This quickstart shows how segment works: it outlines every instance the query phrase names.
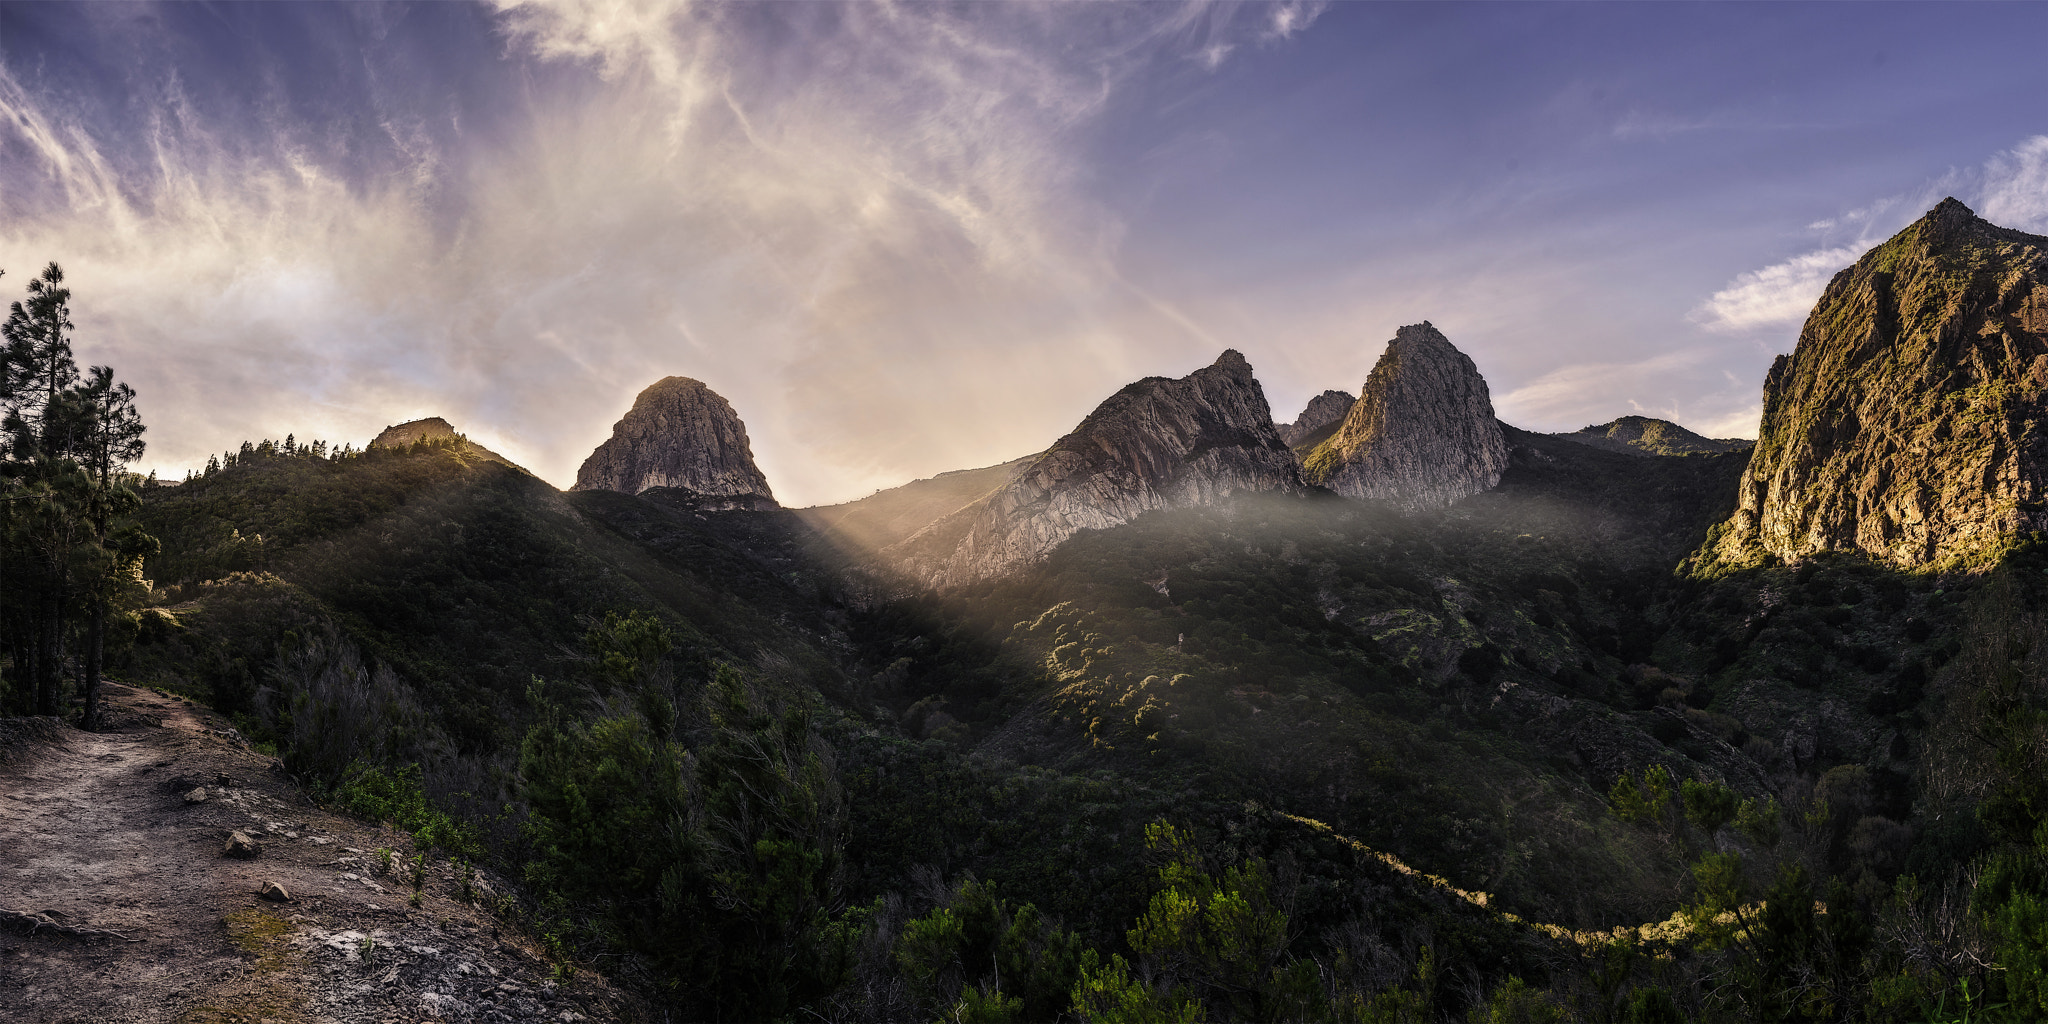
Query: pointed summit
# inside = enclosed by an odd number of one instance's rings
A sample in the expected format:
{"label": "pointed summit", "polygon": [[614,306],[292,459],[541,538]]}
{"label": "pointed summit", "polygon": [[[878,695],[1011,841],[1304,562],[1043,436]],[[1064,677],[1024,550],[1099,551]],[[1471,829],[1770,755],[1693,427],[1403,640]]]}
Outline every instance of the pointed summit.
{"label": "pointed summit", "polygon": [[1249,362],[1242,353],[1233,348],[1225,350],[1211,366],[1217,368],[1243,380],[1251,380],[1253,375]]}
{"label": "pointed summit", "polygon": [[1495,486],[1508,463],[1508,448],[1491,406],[1489,390],[1474,363],[1429,322],[1399,328],[1367,379],[1361,395],[1334,434],[1304,457],[1306,479],[1349,497],[1384,500],[1409,509],[1440,507]]}
{"label": "pointed summit", "polygon": [[740,508],[777,507],[767,482],[755,464],[744,425],[728,402],[700,381],[671,375],[643,390],[607,440],[583,462],[572,490],[610,490],[634,495],[655,487],[677,488]]}
{"label": "pointed summit", "polygon": [[2048,238],[1992,225],[1951,197],[1834,277],[1806,322],[1793,355],[1779,357],[1766,379],[1759,441],[1742,483],[1739,508],[1711,549],[1712,561],[1748,565],[1768,555],[1795,560],[1821,551],[1853,549],[1908,568],[1970,564],[1999,549],[2015,533],[2048,529],[2048,448],[2038,425],[2048,418]]}
{"label": "pointed summit", "polygon": [[945,589],[996,576],[1039,560],[1078,531],[1118,526],[1149,510],[1210,504],[1239,491],[1301,491],[1303,487],[1295,458],[1279,438],[1262,389],[1242,353],[1229,349],[1214,363],[1179,380],[1153,376],[1128,385],[1097,407],[1075,430],[1023,465],[1001,488],[926,527],[886,552],[891,559],[923,585]]}

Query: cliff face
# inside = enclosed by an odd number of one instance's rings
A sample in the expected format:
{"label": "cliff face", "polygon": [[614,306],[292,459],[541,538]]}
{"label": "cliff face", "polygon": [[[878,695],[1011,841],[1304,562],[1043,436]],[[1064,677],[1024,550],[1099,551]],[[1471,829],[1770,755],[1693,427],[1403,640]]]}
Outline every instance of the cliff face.
{"label": "cliff face", "polygon": [[1710,555],[1727,564],[1749,564],[1768,554],[1791,560],[1827,550],[1857,549],[1901,568],[1963,565],[1997,549],[2014,533],[2047,528],[2048,446],[2043,437],[2044,394],[2048,394],[2048,239],[1990,225],[1952,197],[1834,277],[1805,324],[1793,355],[1779,357],[1766,378],[1760,439],[1743,480],[1739,508],[1709,547]]}
{"label": "cliff face", "polygon": [[886,557],[924,585],[942,589],[989,578],[1040,559],[1077,531],[1118,526],[1146,511],[1208,503],[1239,491],[1304,490],[1295,457],[1279,437],[1262,389],[1242,354],[1230,349],[1212,365],[1181,379],[1149,378],[1127,386],[1098,407],[1075,430],[1026,463],[1006,484],[965,508],[936,521],[885,552]]}
{"label": "cliff face", "polygon": [[1607,423],[1589,426],[1577,431],[1553,436],[1609,451],[1642,456],[1700,454],[1712,454],[1738,451],[1753,447],[1754,442],[1740,439],[1722,439],[1708,438],[1665,420],[1639,416],[1624,416]]}
{"label": "cliff face", "polygon": [[573,490],[609,490],[633,495],[655,487],[677,488],[731,507],[771,509],[777,507],[767,482],[754,463],[745,427],[729,403],[698,380],[671,376],[643,389],[626,415],[615,425],[612,437],[597,448],[580,467]]}
{"label": "cliff face", "polygon": [[1356,401],[1355,396],[1340,390],[1327,390],[1311,400],[1293,423],[1278,426],[1278,432],[1283,442],[1292,448],[1319,443],[1328,437],[1343,420]]}
{"label": "cliff face", "polygon": [[1371,372],[1361,394],[1334,434],[1304,457],[1305,478],[1351,498],[1384,500],[1407,509],[1438,508],[1495,486],[1508,463],[1508,449],[1492,407],[1487,386],[1472,362],[1427,321],[1400,328]]}

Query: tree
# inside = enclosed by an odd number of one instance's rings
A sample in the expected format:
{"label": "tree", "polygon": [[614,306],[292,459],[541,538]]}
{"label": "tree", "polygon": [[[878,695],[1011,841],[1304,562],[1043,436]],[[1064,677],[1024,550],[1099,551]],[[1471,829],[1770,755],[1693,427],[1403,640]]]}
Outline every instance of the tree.
{"label": "tree", "polygon": [[75,391],[80,427],[73,442],[99,493],[91,508],[93,543],[99,553],[88,581],[88,629],[85,651],[83,728],[95,731],[99,726],[99,686],[104,665],[104,643],[108,606],[124,585],[136,580],[140,559],[157,551],[156,540],[135,530],[126,531],[110,547],[112,517],[134,509],[139,504],[127,488],[116,485],[117,476],[129,461],[140,457],[146,447],[141,438],[145,428],[134,406],[134,390],[114,378],[110,366],[94,366]]}
{"label": "tree", "polygon": [[0,428],[6,432],[11,457],[25,462],[38,455],[61,456],[75,419],[65,401],[79,382],[79,372],[71,350],[70,289],[62,287],[63,271],[54,261],[28,286],[28,300],[12,302],[8,318],[0,327],[0,336],[5,338],[4,358],[0,360],[7,406]]}
{"label": "tree", "polygon": [[3,520],[9,553],[23,555],[0,565],[0,578],[5,580],[4,622],[19,682],[28,688],[27,704],[43,715],[59,712],[65,622],[81,598],[89,621],[82,668],[86,701],[83,726],[98,727],[98,690],[108,606],[113,598],[139,581],[140,558],[155,549],[155,539],[132,529],[116,529],[119,518],[138,507],[136,496],[118,483],[121,471],[144,450],[132,388],[115,380],[111,368],[96,365],[82,381],[71,347],[70,293],[59,265],[53,262],[29,286],[27,300],[12,303],[0,333],[6,344],[0,350],[0,454],[6,455],[7,489]]}

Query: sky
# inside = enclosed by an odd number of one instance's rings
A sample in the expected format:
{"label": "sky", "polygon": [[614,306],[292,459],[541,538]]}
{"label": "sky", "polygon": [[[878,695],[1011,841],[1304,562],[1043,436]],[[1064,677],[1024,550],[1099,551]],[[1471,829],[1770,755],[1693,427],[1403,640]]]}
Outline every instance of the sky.
{"label": "sky", "polygon": [[1632,413],[1665,417],[1711,436],[1755,436],[1762,378],[1832,274],[1951,194],[2005,226],[2048,233],[2048,4],[702,3],[675,0],[500,1],[480,4],[3,4],[0,23],[0,296],[13,297],[50,260],[67,271],[80,364],[108,364],[137,390],[150,449],[138,468],[175,479],[249,438],[364,443],[386,425],[434,415],[562,487],[643,387],[669,374],[699,378],[734,404],[775,493],[788,506],[837,502],[950,469],[988,465],[1042,449],[1128,381],[1190,373],[1230,347],[1246,353],[1281,421],[1328,387],[1356,392],[1397,326],[1430,320],[1479,365],[1503,420],[1531,430],[1566,431]]}

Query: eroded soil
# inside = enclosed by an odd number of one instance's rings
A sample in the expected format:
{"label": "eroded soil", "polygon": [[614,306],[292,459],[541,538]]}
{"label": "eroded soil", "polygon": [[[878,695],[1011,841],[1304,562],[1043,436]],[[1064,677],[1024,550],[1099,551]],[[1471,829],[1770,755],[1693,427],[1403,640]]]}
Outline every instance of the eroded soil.
{"label": "eroded soil", "polygon": [[[461,879],[448,861],[428,860],[416,901],[405,857],[414,851],[403,833],[327,813],[309,803],[276,763],[249,750],[215,715],[177,698],[109,683],[110,732],[52,731],[57,739],[15,748],[0,769],[0,909],[18,916],[0,930],[0,1020],[12,1022],[345,1022],[351,1024],[434,1021],[604,1021],[644,1017],[636,1003],[587,969],[561,982],[535,942],[484,910],[496,902],[487,879]],[[225,857],[223,847],[234,829],[261,844],[253,859]],[[274,881],[290,893],[288,901],[264,900],[258,892]],[[207,791],[202,803],[185,801],[195,787]],[[383,849],[393,850],[394,867],[383,870]],[[67,937],[60,929],[113,934]]]}

